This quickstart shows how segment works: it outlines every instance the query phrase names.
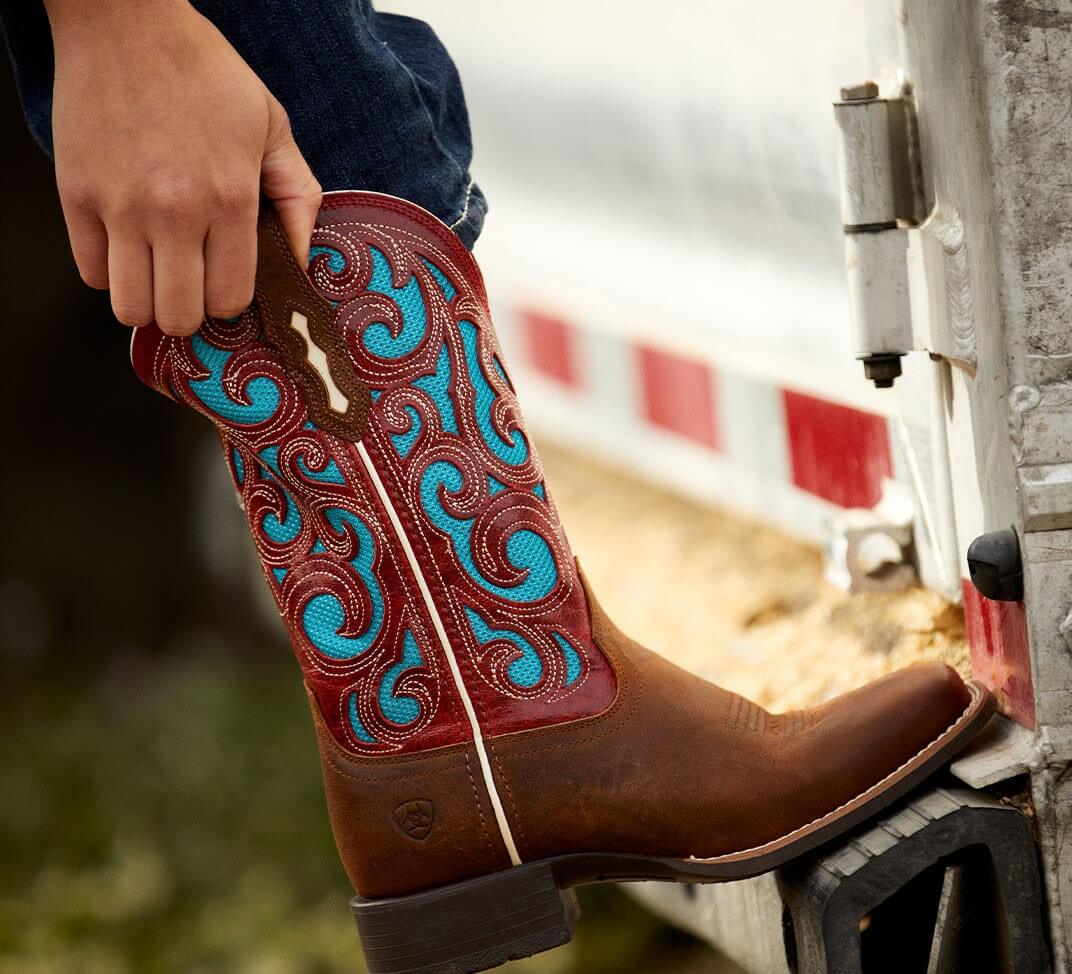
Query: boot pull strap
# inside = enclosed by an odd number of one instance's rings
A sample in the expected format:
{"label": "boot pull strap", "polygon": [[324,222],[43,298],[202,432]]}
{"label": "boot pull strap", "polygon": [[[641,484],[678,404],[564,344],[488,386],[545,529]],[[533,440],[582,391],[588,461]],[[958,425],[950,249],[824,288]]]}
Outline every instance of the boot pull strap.
{"label": "boot pull strap", "polygon": [[254,301],[259,313],[267,343],[279,353],[287,370],[302,391],[311,418],[320,428],[355,442],[366,433],[371,405],[370,391],[357,377],[339,329],[334,324],[332,306],[317,291],[293,253],[273,204],[262,199],[258,225],[258,254]]}

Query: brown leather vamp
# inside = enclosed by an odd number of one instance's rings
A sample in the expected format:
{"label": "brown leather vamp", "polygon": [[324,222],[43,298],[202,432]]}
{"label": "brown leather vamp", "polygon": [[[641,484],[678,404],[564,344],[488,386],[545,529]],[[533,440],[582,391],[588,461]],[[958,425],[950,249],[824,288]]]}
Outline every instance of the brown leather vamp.
{"label": "brown leather vamp", "polygon": [[509,866],[472,744],[448,746],[421,753],[384,758],[359,758],[339,748],[324,723],[314,696],[310,696],[322,764],[328,807],[340,856],[355,890],[369,898],[400,895],[491,872]]}
{"label": "brown leather vamp", "polygon": [[523,860],[587,851],[707,858],[744,850],[775,840],[848,802],[915,755],[938,736],[965,710],[971,696],[954,671],[942,664],[917,665],[811,711],[774,716],[742,698],[678,668],[622,634],[599,607],[587,585],[595,638],[617,672],[619,693],[611,709],[598,717],[488,740],[495,775]]}

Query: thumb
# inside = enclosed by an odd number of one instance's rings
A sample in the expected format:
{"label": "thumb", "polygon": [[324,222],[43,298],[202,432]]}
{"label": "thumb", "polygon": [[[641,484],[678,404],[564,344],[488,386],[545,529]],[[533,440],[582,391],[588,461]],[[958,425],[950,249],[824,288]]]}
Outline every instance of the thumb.
{"label": "thumb", "polygon": [[307,262],[309,246],[322,198],[322,190],[293,138],[289,120],[283,107],[273,98],[269,100],[269,130],[261,166],[261,188],[264,195],[273,201],[293,251],[302,266]]}

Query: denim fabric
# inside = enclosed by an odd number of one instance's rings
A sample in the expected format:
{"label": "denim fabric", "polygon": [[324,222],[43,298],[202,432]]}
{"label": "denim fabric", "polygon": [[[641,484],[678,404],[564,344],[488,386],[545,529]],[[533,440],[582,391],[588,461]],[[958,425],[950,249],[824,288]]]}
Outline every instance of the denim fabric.
{"label": "denim fabric", "polygon": [[[193,5],[218,27],[288,111],[296,140],[325,190],[358,189],[385,192],[418,203],[452,227],[468,247],[474,244],[488,205],[469,175],[472,149],[468,117],[460,81],[452,60],[429,26],[411,18],[376,12],[370,0],[192,0]],[[52,155],[51,118],[53,54],[47,20],[40,0],[0,0],[0,17],[28,122],[37,141]]]}

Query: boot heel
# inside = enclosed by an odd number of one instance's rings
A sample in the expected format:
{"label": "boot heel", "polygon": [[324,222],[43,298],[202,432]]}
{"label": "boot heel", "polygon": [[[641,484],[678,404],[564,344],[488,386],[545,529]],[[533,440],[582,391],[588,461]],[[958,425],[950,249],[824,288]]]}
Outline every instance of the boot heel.
{"label": "boot heel", "polygon": [[559,890],[548,864],[515,866],[493,874],[420,893],[388,899],[366,900],[356,896],[351,902],[369,974],[470,974],[490,969],[511,960],[542,952],[570,941],[580,911],[573,889]]}

